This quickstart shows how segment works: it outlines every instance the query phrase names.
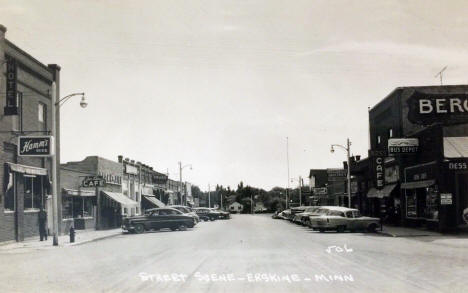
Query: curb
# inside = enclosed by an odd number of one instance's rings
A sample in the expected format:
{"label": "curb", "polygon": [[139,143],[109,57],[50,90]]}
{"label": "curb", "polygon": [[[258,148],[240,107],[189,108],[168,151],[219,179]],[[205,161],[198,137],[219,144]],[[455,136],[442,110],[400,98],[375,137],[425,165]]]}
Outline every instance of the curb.
{"label": "curb", "polygon": [[79,242],[69,243],[66,245],[63,246],[76,246],[87,243],[94,242],[110,238],[115,237],[123,234],[121,233],[123,232],[119,233],[118,233],[95,238],[94,239],[90,239]]}

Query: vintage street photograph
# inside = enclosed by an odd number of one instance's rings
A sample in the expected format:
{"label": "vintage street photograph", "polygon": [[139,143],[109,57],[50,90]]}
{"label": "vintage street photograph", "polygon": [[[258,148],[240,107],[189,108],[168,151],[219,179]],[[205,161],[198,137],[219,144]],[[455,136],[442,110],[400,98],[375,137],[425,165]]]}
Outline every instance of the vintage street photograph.
{"label": "vintage street photograph", "polygon": [[381,293],[468,293],[468,2],[463,0],[133,0],[0,0],[0,292],[48,292],[269,293],[298,292]]}

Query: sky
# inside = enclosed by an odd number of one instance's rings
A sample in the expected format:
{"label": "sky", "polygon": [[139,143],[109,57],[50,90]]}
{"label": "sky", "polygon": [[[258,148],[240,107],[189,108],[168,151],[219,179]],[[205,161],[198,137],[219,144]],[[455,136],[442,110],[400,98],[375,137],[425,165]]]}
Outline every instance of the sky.
{"label": "sky", "polygon": [[394,89],[401,86],[438,85],[441,81],[435,76],[445,65],[443,84],[468,84],[468,3],[464,1],[374,1],[317,0],[296,1],[257,0],[253,1],[156,1],[98,1],[0,0],[0,23],[8,28],[6,38],[45,64],[55,63],[61,66],[61,95],[85,91],[89,104],[86,109],[79,108],[79,99],[71,100],[61,108],[61,162],[78,161],[92,154],[117,161],[119,155],[147,164],[175,179],[179,178],[178,161],[193,168],[183,168],[183,178],[205,190],[218,184],[235,188],[239,182],[266,189],[276,186],[297,186],[297,177],[307,178],[309,169],[342,167],[347,154],[343,151],[330,152],[330,144],[346,144],[346,138],[350,137],[352,154],[366,156],[368,148],[368,107],[374,106]]}

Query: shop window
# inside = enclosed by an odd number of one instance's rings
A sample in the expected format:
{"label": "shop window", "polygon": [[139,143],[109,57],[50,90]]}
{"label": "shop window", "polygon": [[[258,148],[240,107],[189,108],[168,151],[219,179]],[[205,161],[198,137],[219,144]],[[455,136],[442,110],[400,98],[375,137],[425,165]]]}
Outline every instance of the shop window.
{"label": "shop window", "polygon": [[89,197],[74,196],[76,197],[72,197],[73,218],[93,217],[92,216],[92,207],[93,209],[92,199]]}
{"label": "shop window", "polygon": [[13,131],[17,131],[22,130],[22,101],[23,95],[21,92],[17,92],[17,97],[16,95],[17,100],[16,102],[18,106],[18,115],[13,115],[11,116],[12,128]]}
{"label": "shop window", "polygon": [[28,176],[29,175],[24,175],[24,209],[30,209],[34,208],[34,204],[33,197],[34,192],[33,187],[34,187],[33,183],[34,177]]}
{"label": "shop window", "polygon": [[9,211],[14,211],[15,209],[15,188],[14,175],[13,173],[9,173],[8,179],[8,183],[6,189],[4,197],[4,210]]}
{"label": "shop window", "polygon": [[73,197],[69,196],[63,196],[62,199],[62,218],[64,219],[68,219],[73,218]]}

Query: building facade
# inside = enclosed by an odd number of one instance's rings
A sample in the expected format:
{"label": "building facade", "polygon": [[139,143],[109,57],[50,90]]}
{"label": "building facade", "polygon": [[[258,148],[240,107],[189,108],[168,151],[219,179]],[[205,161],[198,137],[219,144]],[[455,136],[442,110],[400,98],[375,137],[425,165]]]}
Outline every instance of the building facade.
{"label": "building facade", "polygon": [[[369,156],[373,186],[366,197],[379,197],[382,212],[389,217],[396,214],[404,225],[424,225],[441,230],[453,229],[467,225],[464,219],[468,206],[468,126],[467,122],[468,104],[467,94],[468,86],[464,85],[442,86],[404,87],[396,89],[369,111],[371,154],[378,153],[383,154],[384,178],[383,186],[377,187],[375,179],[378,156]],[[411,139],[417,142],[417,147],[398,149],[400,153],[389,153],[389,139]]]}
{"label": "building facade", "polygon": [[[0,195],[0,241],[22,241],[26,238],[39,235],[38,213],[42,208],[46,210],[48,215],[48,226],[52,223],[50,176],[51,168],[51,160],[46,157],[26,157],[18,155],[18,136],[50,135],[51,129],[51,120],[52,106],[50,93],[54,81],[59,89],[59,77],[60,67],[56,65],[50,65],[46,66],[5,38],[6,28],[0,25],[0,63],[2,67],[0,83],[1,110],[0,119],[0,184],[1,188]],[[59,153],[59,138],[57,135],[56,140],[57,148]],[[57,162],[61,161],[58,155]]]}

